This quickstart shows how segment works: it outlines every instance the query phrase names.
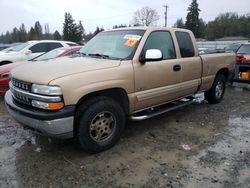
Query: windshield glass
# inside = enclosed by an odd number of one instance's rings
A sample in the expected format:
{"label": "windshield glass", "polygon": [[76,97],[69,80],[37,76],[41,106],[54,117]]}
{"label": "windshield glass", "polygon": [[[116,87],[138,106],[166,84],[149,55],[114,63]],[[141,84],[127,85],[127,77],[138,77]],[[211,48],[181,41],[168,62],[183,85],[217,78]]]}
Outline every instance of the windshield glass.
{"label": "windshield glass", "polygon": [[113,59],[131,59],[134,52],[137,47],[140,40],[145,31],[143,30],[121,30],[119,31],[112,31],[100,33],[87,43],[80,51],[83,54],[89,56],[99,57]]}
{"label": "windshield glass", "polygon": [[237,52],[237,53],[242,54],[246,54],[250,55],[250,45],[242,45]]}
{"label": "windshield glass", "polygon": [[7,47],[9,48],[6,48],[2,50],[0,50],[0,52],[7,52],[13,48],[11,47]]}
{"label": "windshield glass", "polygon": [[65,51],[65,48],[59,48],[55,49],[38,57],[32,60],[35,61],[42,61],[56,58]]}
{"label": "windshield glass", "polygon": [[241,44],[232,44],[228,46],[225,48],[226,53],[227,52],[236,52],[239,48]]}
{"label": "windshield glass", "polygon": [[17,52],[22,50],[30,44],[31,43],[25,42],[27,43],[23,43],[16,46],[10,48],[7,52]]}

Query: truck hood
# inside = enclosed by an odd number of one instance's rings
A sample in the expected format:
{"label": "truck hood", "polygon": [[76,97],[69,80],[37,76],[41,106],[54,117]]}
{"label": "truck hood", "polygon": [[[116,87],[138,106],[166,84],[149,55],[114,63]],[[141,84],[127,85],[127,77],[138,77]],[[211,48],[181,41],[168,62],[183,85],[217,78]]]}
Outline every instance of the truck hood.
{"label": "truck hood", "polygon": [[120,60],[115,60],[103,59],[87,57],[77,57],[73,58],[65,57],[54,59],[53,60],[36,62],[30,63],[14,68],[11,72],[11,76],[16,79],[24,81],[31,83],[42,84],[49,84],[50,81],[66,76],[80,73],[84,72],[97,70],[110,68],[115,67],[120,65]]}

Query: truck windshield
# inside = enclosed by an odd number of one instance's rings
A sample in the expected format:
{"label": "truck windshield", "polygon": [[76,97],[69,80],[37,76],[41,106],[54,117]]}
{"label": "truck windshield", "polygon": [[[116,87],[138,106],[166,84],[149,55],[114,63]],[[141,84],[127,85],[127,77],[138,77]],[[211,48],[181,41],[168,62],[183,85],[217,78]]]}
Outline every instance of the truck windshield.
{"label": "truck windshield", "polygon": [[118,31],[113,31],[103,32],[99,34],[89,41],[80,51],[83,55],[99,58],[120,59],[132,59],[132,57],[145,31],[143,30],[116,30]]}

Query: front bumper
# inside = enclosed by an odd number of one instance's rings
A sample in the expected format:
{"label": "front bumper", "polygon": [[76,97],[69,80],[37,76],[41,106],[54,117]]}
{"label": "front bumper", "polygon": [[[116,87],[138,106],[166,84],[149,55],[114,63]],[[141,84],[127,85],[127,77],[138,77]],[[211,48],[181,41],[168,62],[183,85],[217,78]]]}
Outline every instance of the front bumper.
{"label": "front bumper", "polygon": [[16,121],[30,128],[43,135],[59,138],[65,139],[72,138],[73,136],[73,130],[74,118],[75,106],[67,106],[61,110],[59,111],[54,112],[41,110],[35,110],[31,107],[32,109],[23,108],[18,106],[13,100],[11,91],[7,91],[6,95],[5,96],[5,102],[7,109]]}

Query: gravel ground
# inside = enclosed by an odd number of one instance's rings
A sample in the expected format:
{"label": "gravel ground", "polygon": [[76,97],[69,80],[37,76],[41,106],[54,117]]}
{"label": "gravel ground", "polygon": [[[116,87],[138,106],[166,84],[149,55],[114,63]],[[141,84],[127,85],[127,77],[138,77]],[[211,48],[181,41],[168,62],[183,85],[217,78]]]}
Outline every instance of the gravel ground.
{"label": "gravel ground", "polygon": [[227,188],[234,187],[250,187],[250,105],[249,98],[250,91],[229,87],[227,91],[223,102],[217,105],[210,105],[203,102],[194,104],[142,122],[129,122],[121,140],[116,146],[108,151],[95,155],[86,154],[82,151],[70,140],[64,141],[37,136],[14,121],[7,113],[2,98],[0,100],[0,187],[47,187],[51,188],[56,187],[156,187],[223,187]]}

